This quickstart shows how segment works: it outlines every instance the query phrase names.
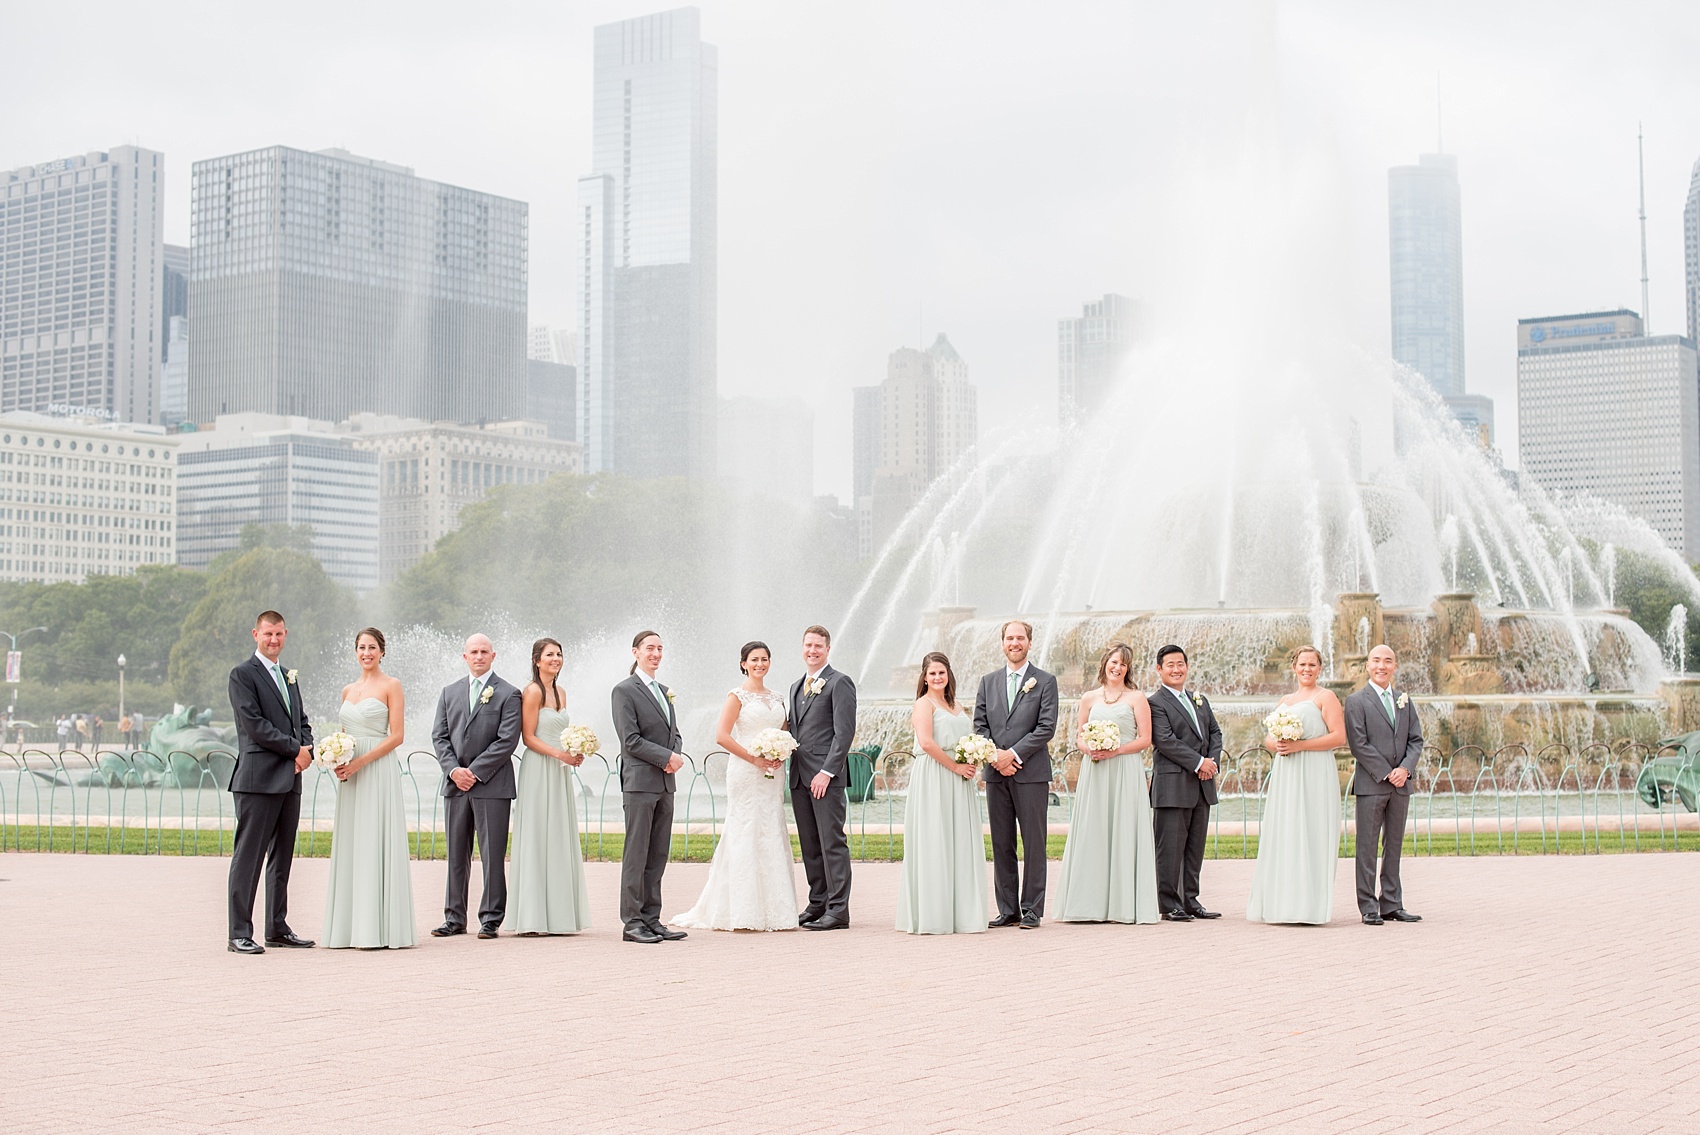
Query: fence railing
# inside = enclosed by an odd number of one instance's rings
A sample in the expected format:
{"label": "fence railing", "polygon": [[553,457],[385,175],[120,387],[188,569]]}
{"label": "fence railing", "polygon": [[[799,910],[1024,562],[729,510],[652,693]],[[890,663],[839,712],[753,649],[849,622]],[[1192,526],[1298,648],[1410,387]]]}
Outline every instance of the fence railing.
{"label": "fence railing", "polygon": [[[1425,750],[1417,768],[1407,829],[1407,849],[1412,854],[1484,854],[1653,850],[1700,846],[1700,757],[1632,742],[1571,747]],[[143,751],[31,748],[0,754],[0,850],[130,853],[229,854],[235,815],[227,790],[235,759],[229,752],[155,754]],[[853,853],[862,858],[901,859],[904,812],[913,753],[896,750],[878,755],[869,780],[852,785],[847,825]],[[1274,759],[1259,747],[1223,756],[1218,775],[1219,804],[1211,811],[1210,848],[1213,857],[1253,857]],[[704,859],[712,850],[725,817],[726,752],[688,759],[676,779],[674,857]],[[571,771],[584,850],[594,859],[617,855],[623,835],[618,762],[598,754]],[[428,860],[443,855],[442,772],[433,752],[415,750],[398,757],[414,856]],[[303,775],[301,834],[308,849],[325,849],[334,823],[337,780],[316,764]],[[1053,765],[1050,818],[1053,833],[1067,831],[1082,753],[1072,751]],[[1341,847],[1347,850],[1355,807],[1348,790],[1341,797]]]}

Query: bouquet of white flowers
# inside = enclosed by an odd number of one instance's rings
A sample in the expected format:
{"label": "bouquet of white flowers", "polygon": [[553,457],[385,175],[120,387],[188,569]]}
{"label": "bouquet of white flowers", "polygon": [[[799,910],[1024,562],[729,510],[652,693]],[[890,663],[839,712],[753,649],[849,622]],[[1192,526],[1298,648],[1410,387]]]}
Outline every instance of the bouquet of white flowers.
{"label": "bouquet of white flowers", "polygon": [[593,730],[587,726],[578,724],[570,724],[562,732],[559,739],[559,747],[567,753],[579,756],[586,756],[596,753],[599,749],[599,739]]}
{"label": "bouquet of white flowers", "polygon": [[957,742],[954,751],[956,763],[970,765],[985,765],[992,762],[997,747],[991,739],[975,734],[969,734]]}
{"label": "bouquet of white flowers", "polygon": [[1086,748],[1095,752],[1111,751],[1120,747],[1122,743],[1118,723],[1108,720],[1094,720],[1086,723],[1082,729]]}
{"label": "bouquet of white flowers", "polygon": [[1305,730],[1303,719],[1293,707],[1281,706],[1264,718],[1264,724],[1269,734],[1279,741],[1297,741],[1303,739]]}
{"label": "bouquet of white flowers", "polygon": [[[748,747],[748,751],[759,758],[778,761],[785,761],[798,747],[798,742],[788,731],[777,728],[767,728],[758,733]],[[769,779],[774,779],[775,773],[771,771],[764,771],[764,776]]]}
{"label": "bouquet of white flowers", "polygon": [[352,736],[339,730],[318,742],[315,749],[316,762],[327,768],[333,769],[349,762],[355,754],[355,743]]}

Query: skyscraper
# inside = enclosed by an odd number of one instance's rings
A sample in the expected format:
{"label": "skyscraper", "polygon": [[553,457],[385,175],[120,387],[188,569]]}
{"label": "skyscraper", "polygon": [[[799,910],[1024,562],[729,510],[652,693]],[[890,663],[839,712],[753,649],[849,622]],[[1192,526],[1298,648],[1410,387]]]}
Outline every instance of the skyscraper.
{"label": "skyscraper", "polygon": [[130,422],[151,423],[157,421],[163,332],[161,308],[164,159],[161,154],[132,145],[0,172],[0,412],[21,410],[81,413]]}
{"label": "skyscraper", "polygon": [[1461,204],[1455,156],[1444,154],[1422,154],[1417,165],[1389,169],[1389,214],[1392,328],[1392,353],[1395,360],[1421,373],[1442,397],[1465,391],[1464,320],[1462,290]]}
{"label": "skyscraper", "polygon": [[1656,529],[1670,547],[1691,558],[1700,553],[1700,379],[1693,340],[1677,335],[1645,337],[1641,317],[1626,310],[1518,320],[1519,445],[1523,475],[1551,492],[1588,494],[1616,504]]}
{"label": "skyscraper", "polygon": [[712,476],[716,468],[717,50],[701,40],[699,11],[685,8],[600,26],[595,31],[592,173],[578,182],[581,430],[587,472],[611,471],[648,476],[681,475]]}
{"label": "skyscraper", "polygon": [[[879,456],[866,504],[856,502],[857,510],[868,518],[858,522],[861,555],[868,556],[891,534],[933,481],[948,471],[977,441],[977,393],[969,380],[967,365],[942,332],[927,351],[901,347],[888,358],[888,376],[878,389],[877,443]],[[865,424],[858,422],[859,439]]]}
{"label": "skyscraper", "polygon": [[1697,160],[1692,171],[1688,196],[1684,211],[1684,256],[1686,283],[1686,296],[1687,336],[1692,341],[1700,342],[1700,160]]}
{"label": "skyscraper", "polygon": [[416,177],[410,169],[333,150],[312,153],[279,146],[195,163],[193,175],[188,416],[207,423],[220,414],[250,411],[340,420],[357,411],[377,411],[432,420],[467,421],[516,417],[523,407],[527,340],[527,207],[524,203]]}
{"label": "skyscraper", "polygon": [[1137,331],[1135,303],[1126,297],[1108,292],[1100,300],[1083,304],[1081,317],[1069,317],[1058,320],[1058,366],[1059,420],[1065,425],[1100,408],[1117,379]]}
{"label": "skyscraper", "polygon": [[[189,269],[189,249],[185,246],[163,244],[162,249],[162,276],[161,299],[162,343],[169,345],[171,319],[187,316]],[[167,357],[168,351],[162,350],[161,357],[162,363]]]}

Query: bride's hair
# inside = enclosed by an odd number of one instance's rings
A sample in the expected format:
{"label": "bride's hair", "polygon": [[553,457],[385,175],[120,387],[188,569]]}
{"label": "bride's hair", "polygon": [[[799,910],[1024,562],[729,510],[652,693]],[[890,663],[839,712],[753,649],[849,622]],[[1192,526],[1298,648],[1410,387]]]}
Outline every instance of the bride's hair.
{"label": "bride's hair", "polygon": [[534,641],[531,650],[532,683],[537,685],[543,696],[544,705],[557,710],[562,708],[564,700],[557,682],[552,682],[546,687],[541,679],[540,664],[544,650],[551,645],[563,650],[562,643],[548,636]]}
{"label": "bride's hair", "polygon": [[751,653],[759,649],[768,654],[771,660],[771,651],[765,642],[754,640],[744,644],[740,650],[740,672],[747,676],[748,672],[745,665]]}
{"label": "bride's hair", "polygon": [[375,627],[366,627],[358,631],[355,638],[355,644],[358,649],[359,640],[363,637],[370,636],[374,640],[380,651],[381,656],[387,653],[387,645],[384,634]]}
{"label": "bride's hair", "polygon": [[[660,637],[658,633],[652,630],[642,630],[634,638],[632,642],[632,647],[634,650],[640,646],[647,637]],[[634,675],[638,667],[635,657],[634,661],[628,673]]]}
{"label": "bride's hair", "polygon": [[1107,680],[1107,664],[1111,658],[1119,656],[1124,666],[1123,684],[1126,689],[1135,689],[1133,652],[1128,644],[1119,641],[1110,644],[1102,656],[1097,675],[1097,686],[1103,689]]}
{"label": "bride's hair", "polygon": [[1319,667],[1323,661],[1323,654],[1315,645],[1299,645],[1290,651],[1287,660],[1289,669],[1296,665],[1299,658],[1306,654],[1315,654]]}
{"label": "bride's hair", "polygon": [[943,652],[933,651],[925,655],[922,661],[916,691],[916,698],[919,699],[928,693],[926,674],[934,662],[942,664],[946,670],[947,680],[944,692],[945,701],[951,709],[956,709],[956,679],[948,657]]}

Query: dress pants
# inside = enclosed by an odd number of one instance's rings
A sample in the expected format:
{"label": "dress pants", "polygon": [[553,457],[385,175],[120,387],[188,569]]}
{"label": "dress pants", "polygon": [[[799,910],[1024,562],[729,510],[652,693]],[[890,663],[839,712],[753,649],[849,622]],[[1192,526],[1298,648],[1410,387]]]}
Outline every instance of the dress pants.
{"label": "dress pants", "polygon": [[793,815],[797,826],[801,854],[809,887],[808,911],[847,921],[851,878],[851,862],[846,831],[847,793],[835,779],[820,799],[814,798],[807,785],[790,788]]}
{"label": "dress pants", "polygon": [[232,792],[237,823],[228,884],[228,927],[230,938],[254,938],[252,916],[263,861],[266,879],[266,937],[275,938],[291,932],[287,922],[287,889],[293,858],[301,801],[300,792],[273,794]]}
{"label": "dress pants", "polygon": [[483,885],[479,914],[480,924],[501,924],[505,913],[506,896],[505,857],[507,851],[511,804],[510,799],[476,797],[462,793],[444,798],[448,869],[445,903],[445,924],[466,927],[471,857],[475,831],[482,863]]}
{"label": "dress pants", "polygon": [[1154,809],[1159,905],[1161,911],[1191,910],[1199,906],[1200,875],[1208,829],[1211,804],[1202,800],[1191,808],[1159,807]]}
{"label": "dress pants", "polygon": [[[994,895],[999,914],[1005,917],[1018,917],[1025,912],[1043,917],[1047,880],[1047,853],[1049,781],[1021,782],[1009,777],[991,776],[985,783],[994,870]],[[1017,865],[1017,829],[1024,850],[1020,872]]]}
{"label": "dress pants", "polygon": [[623,791],[622,798],[625,821],[625,836],[622,851],[620,917],[624,928],[659,927],[661,910],[661,881],[670,850],[674,795],[670,792],[645,792]]}
{"label": "dress pants", "polygon": [[[1400,859],[1410,797],[1399,793],[1356,796],[1356,887],[1360,913],[1385,915],[1402,909],[1402,889],[1400,879]],[[1381,895],[1377,899],[1377,861],[1378,843],[1382,845],[1379,878]]]}

